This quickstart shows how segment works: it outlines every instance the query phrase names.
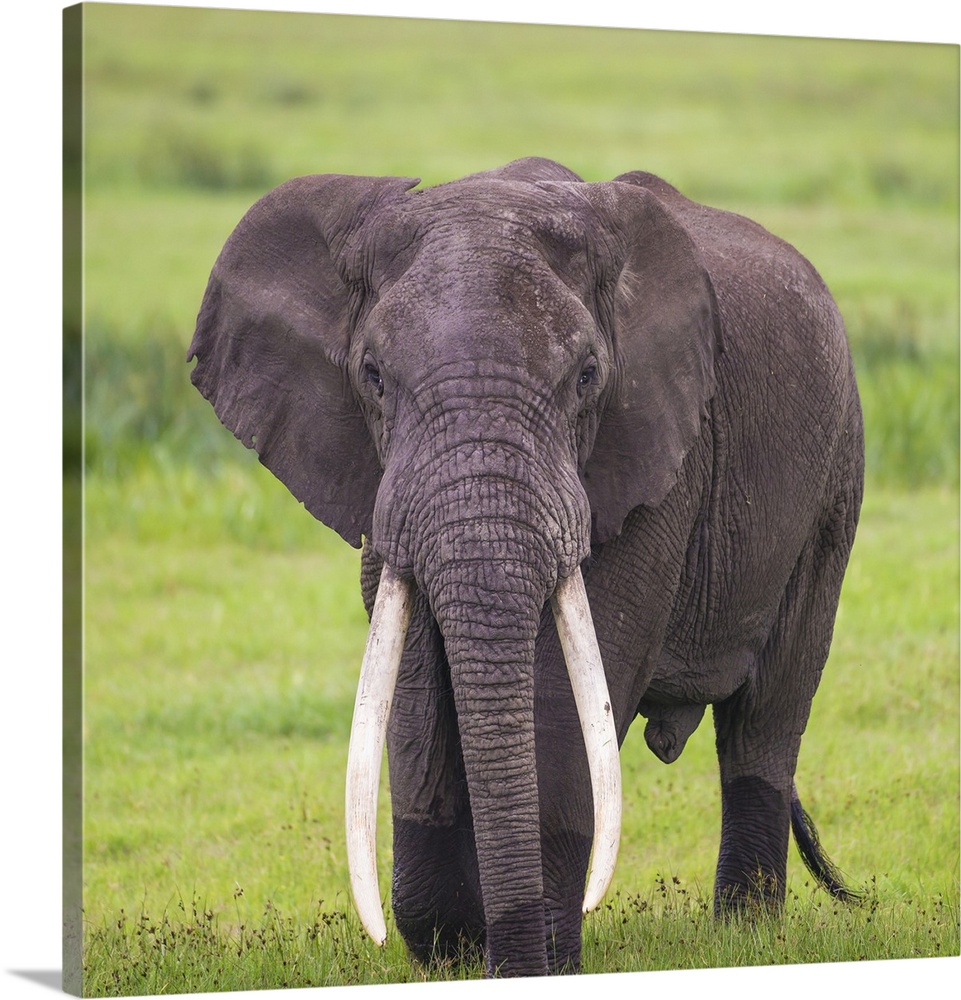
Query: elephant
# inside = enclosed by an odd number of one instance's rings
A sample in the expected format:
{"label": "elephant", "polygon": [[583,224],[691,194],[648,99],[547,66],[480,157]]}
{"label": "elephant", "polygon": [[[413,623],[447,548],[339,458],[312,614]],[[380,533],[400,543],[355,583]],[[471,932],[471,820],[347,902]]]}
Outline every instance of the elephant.
{"label": "elephant", "polygon": [[794,786],[800,743],[828,652],[863,493],[863,421],[850,351],[839,310],[818,272],[797,250],[746,217],[695,203],[657,175],[636,171],[590,183],[556,161],[532,157],[426,188],[415,178],[325,174],[293,178],[259,199],[230,234],[210,274],[188,355],[192,381],[227,426],[314,516],[361,551],[360,584],[372,628],[362,664],[348,764],[347,821],[352,884],[361,918],[377,941],[386,933],[376,872],[374,813],[380,757],[387,744],[393,836],[392,913],[410,953],[423,962],[476,950],[490,977],[579,972],[584,911],[598,904],[613,870],[620,825],[619,749],[634,718],[645,717],[644,740],[658,759],[671,764],[712,705],[722,804],[713,907],[720,918],[782,907],[790,830],[806,863],[825,889],[841,899],[857,899],[824,851]]}

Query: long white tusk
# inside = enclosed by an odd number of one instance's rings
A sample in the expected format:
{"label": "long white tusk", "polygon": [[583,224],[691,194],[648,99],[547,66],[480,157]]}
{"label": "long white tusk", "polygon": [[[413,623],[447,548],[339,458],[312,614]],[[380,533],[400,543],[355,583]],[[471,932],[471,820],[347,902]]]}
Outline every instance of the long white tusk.
{"label": "long white tusk", "polygon": [[572,686],[586,747],[594,802],[594,835],[591,865],[582,909],[586,914],[599,904],[612,879],[619,845],[621,822],[621,781],[617,738],[610,698],[582,575],[579,568],[560,581],[552,598],[552,607]]}
{"label": "long white tusk", "polygon": [[375,603],[356,696],[348,753],[346,785],[346,814],[347,850],[351,886],[356,908],[364,926],[375,942],[383,946],[387,935],[379,888],[376,858],[376,825],[379,782],[388,718],[412,608],[412,587],[384,564]]}

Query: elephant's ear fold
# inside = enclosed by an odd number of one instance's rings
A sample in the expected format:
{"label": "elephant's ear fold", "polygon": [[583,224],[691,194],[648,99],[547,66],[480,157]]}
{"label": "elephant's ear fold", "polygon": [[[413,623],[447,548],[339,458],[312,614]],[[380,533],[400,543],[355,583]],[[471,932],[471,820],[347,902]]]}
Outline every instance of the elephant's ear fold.
{"label": "elephant's ear fold", "polygon": [[720,328],[713,286],[691,237],[653,192],[627,183],[617,181],[582,185],[598,216],[610,251],[611,270],[598,296],[600,323],[609,329],[614,351],[612,371],[601,405],[594,446],[581,474],[592,508],[594,541],[603,543],[619,533],[626,515],[638,505],[657,506],[674,485],[685,456],[700,435],[715,384],[714,361],[720,345]]}
{"label": "elephant's ear fold", "polygon": [[221,421],[247,446],[256,450],[260,459],[314,515],[356,547],[369,529],[380,472],[377,456],[349,382],[347,369],[351,308],[358,304],[348,289],[344,258],[350,236],[388,200],[398,197],[418,181],[406,179],[319,175],[294,179],[267,194],[250,209],[229,238],[212,270],[187,358],[198,359],[190,379],[213,406]]}

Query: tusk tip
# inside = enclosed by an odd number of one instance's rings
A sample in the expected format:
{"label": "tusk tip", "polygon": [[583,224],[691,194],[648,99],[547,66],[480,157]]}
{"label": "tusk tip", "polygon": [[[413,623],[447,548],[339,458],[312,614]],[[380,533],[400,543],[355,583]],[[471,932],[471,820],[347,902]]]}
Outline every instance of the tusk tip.
{"label": "tusk tip", "polygon": [[376,946],[380,947],[384,947],[387,940],[387,932],[386,927],[381,921],[378,926],[371,927],[364,923],[365,930]]}
{"label": "tusk tip", "polygon": [[586,888],[582,905],[582,913],[586,915],[598,907],[602,901],[611,883],[614,866],[612,857],[608,864],[591,871]]}

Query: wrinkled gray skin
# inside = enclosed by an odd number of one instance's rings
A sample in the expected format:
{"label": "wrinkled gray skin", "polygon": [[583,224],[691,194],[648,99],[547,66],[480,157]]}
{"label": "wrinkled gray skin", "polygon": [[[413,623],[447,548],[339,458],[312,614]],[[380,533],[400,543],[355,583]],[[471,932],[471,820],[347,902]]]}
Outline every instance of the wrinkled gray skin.
{"label": "wrinkled gray skin", "polygon": [[485,945],[489,972],[515,976],[579,967],[582,898],[592,835],[591,793],[583,744],[548,602],[558,580],[582,564],[621,740],[639,713],[652,751],[670,763],[712,704],[722,793],[722,827],[715,896],[719,912],[759,893],[774,906],[783,899],[791,794],[800,740],[830,644],[838,597],[861,503],[863,452],[859,401],[841,318],[819,275],[794,249],[743,217],[697,205],[651,174],[630,173],[606,183],[585,183],[556,162],[530,159],[422,191],[409,179],[317,175],[289,181],[256,204],[231,236],[213,270],[189,353],[199,360],[191,377],[222,419],[316,516],[357,547],[364,538],[362,586],[370,611],[384,559],[419,588],[387,736],[394,839],[393,913],[408,946],[421,959],[471,940]]}

